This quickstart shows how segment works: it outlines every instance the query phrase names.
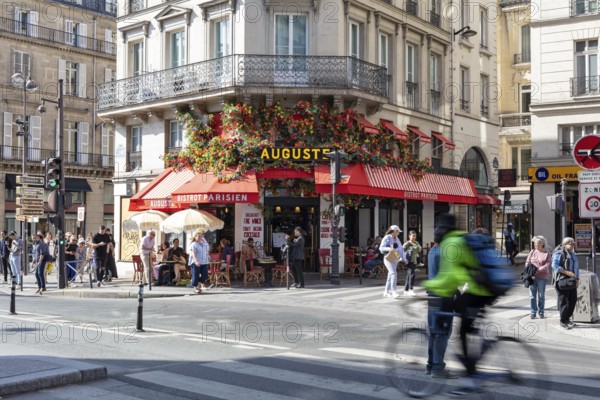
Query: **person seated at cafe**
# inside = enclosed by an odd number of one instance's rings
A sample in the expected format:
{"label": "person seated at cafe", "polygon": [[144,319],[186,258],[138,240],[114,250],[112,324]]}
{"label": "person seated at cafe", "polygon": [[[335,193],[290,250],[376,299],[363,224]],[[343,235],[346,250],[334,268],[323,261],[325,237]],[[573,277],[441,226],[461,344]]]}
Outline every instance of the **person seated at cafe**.
{"label": "person seated at cafe", "polygon": [[382,236],[377,236],[374,240],[373,244],[371,245],[367,251],[367,256],[366,260],[364,264],[364,269],[369,272],[369,278],[372,278],[376,276],[373,271],[374,267],[378,265],[383,265],[383,261],[384,255],[378,250],[382,240]]}
{"label": "person seated at cafe", "polygon": [[248,238],[247,243],[242,246],[241,255],[241,259],[240,261],[245,263],[245,266],[248,271],[250,270],[252,266],[259,266],[259,262],[260,256],[256,247],[255,246],[253,238]]}
{"label": "person seated at cafe", "polygon": [[166,260],[170,249],[170,245],[168,241],[164,241],[166,242],[161,243],[160,248],[153,266],[153,274],[154,278],[158,283],[156,284],[160,285],[161,277],[162,276],[160,268],[163,266],[162,260]]}
{"label": "person seated at cafe", "polygon": [[226,268],[227,257],[229,254],[230,258],[229,263],[231,269],[232,268],[233,268],[235,264],[235,254],[233,248],[232,248],[229,240],[224,238],[220,240],[221,250],[221,259],[224,264],[221,268],[221,270],[225,270]]}
{"label": "person seated at cafe", "polygon": [[173,246],[169,252],[167,260],[174,262],[170,265],[172,265],[175,277],[171,284],[178,285],[181,279],[181,272],[185,272],[187,268],[187,263],[186,254],[184,250],[179,245],[179,239],[176,238],[172,240]]}

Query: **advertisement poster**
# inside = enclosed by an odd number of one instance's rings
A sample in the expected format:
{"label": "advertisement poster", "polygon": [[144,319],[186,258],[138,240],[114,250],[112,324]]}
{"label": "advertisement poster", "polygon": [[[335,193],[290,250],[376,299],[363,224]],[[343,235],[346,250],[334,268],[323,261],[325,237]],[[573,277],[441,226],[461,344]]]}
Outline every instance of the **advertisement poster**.
{"label": "advertisement poster", "polygon": [[592,248],[592,235],[591,224],[575,224],[575,234],[576,248],[579,252],[579,250],[588,250]]}

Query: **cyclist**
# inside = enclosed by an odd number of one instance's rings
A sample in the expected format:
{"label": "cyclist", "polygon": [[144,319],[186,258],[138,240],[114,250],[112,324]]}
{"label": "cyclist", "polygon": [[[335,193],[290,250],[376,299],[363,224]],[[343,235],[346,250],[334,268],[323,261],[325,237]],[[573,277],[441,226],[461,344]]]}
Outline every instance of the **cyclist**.
{"label": "cyclist", "polygon": [[476,371],[477,356],[469,354],[467,333],[471,332],[476,317],[480,310],[493,301],[491,294],[483,287],[475,282],[470,270],[479,267],[475,256],[468,246],[464,238],[465,232],[459,231],[456,226],[456,220],[453,214],[444,214],[440,216],[439,228],[447,230],[440,244],[440,267],[438,275],[433,279],[425,282],[425,289],[442,298],[442,311],[452,310],[461,315],[460,337],[463,355],[460,360],[464,364],[467,374],[464,388],[450,393],[456,395],[461,395],[478,391],[476,381],[472,378]]}

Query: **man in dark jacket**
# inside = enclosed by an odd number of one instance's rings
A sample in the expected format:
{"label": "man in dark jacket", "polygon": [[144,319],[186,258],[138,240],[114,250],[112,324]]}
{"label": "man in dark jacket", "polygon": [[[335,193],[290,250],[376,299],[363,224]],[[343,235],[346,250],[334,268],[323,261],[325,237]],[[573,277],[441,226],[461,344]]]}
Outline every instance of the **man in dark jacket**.
{"label": "man in dark jacket", "polygon": [[288,244],[290,251],[290,260],[292,263],[292,273],[295,283],[295,288],[304,288],[305,286],[303,272],[303,265],[305,256],[304,253],[304,249],[305,241],[303,235],[303,231],[301,227],[296,227],[294,231],[294,239],[290,242]]}

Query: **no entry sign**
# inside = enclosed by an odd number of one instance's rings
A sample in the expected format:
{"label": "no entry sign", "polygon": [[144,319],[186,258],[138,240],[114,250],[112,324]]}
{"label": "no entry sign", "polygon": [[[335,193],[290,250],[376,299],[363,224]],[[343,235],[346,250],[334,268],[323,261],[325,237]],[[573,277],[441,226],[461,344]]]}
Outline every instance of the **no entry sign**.
{"label": "no entry sign", "polygon": [[573,155],[575,162],[585,169],[596,169],[600,168],[600,135],[586,135],[577,140],[574,146]]}
{"label": "no entry sign", "polygon": [[579,184],[579,212],[581,218],[600,218],[600,183],[587,183],[583,184]]}

